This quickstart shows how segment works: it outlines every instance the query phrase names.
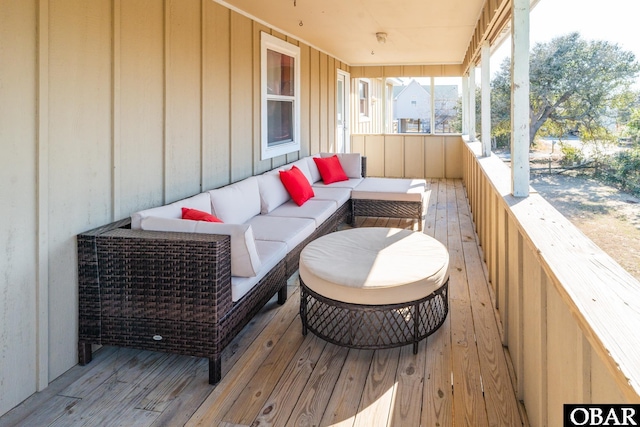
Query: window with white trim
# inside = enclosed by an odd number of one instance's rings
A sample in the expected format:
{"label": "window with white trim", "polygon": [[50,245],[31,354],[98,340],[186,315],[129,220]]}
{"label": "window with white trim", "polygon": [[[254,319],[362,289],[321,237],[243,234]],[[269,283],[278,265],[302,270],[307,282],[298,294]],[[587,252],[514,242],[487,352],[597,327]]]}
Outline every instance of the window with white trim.
{"label": "window with white trim", "polygon": [[366,120],[370,120],[370,105],[371,101],[370,92],[370,83],[368,79],[359,79],[358,85],[359,91],[359,116],[361,121]]}
{"label": "window with white trim", "polygon": [[261,147],[261,156],[263,160],[300,150],[300,48],[263,32],[261,32],[261,132],[262,136]]}

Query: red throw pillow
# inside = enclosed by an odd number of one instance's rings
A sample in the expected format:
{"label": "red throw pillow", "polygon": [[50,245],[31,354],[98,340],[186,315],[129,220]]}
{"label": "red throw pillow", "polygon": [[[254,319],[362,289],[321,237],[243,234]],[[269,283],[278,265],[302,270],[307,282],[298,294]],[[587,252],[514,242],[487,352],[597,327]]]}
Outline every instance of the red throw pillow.
{"label": "red throw pillow", "polygon": [[287,191],[298,206],[302,206],[309,199],[315,195],[309,182],[301,170],[294,165],[292,168],[286,171],[279,171],[280,178]]}
{"label": "red throw pillow", "polygon": [[325,184],[329,184],[334,182],[345,181],[349,179],[340,163],[338,156],[334,155],[330,157],[322,158],[314,157],[313,159],[317,166],[320,174],[324,183]]}
{"label": "red throw pillow", "polygon": [[182,207],[182,219],[211,222],[216,222],[223,223],[220,219],[206,212],[194,209]]}

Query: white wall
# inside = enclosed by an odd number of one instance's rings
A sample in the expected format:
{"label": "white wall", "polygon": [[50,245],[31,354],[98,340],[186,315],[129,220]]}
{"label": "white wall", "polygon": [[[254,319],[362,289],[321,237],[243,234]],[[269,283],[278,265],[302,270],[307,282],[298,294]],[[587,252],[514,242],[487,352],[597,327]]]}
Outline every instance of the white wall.
{"label": "white wall", "polygon": [[38,255],[37,246],[37,193],[36,100],[36,40],[33,33],[36,26],[35,2],[0,0],[0,79],[0,293],[0,415],[16,401],[16,396],[27,396],[34,390],[36,382],[36,307],[34,303],[37,289],[37,276],[36,259]]}
{"label": "white wall", "polygon": [[77,363],[77,267],[75,234],[130,215],[132,211],[169,202],[255,174],[314,152],[330,150],[335,136],[335,69],[349,70],[345,64],[296,40],[287,40],[301,47],[302,85],[302,151],[266,161],[260,161],[259,39],[261,30],[286,40],[282,34],[209,0],[0,0],[0,251],[0,416]]}

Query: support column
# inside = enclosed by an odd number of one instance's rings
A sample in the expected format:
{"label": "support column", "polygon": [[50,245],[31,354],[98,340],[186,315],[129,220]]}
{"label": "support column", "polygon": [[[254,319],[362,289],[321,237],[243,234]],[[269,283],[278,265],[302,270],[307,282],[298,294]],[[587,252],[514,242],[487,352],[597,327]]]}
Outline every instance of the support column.
{"label": "support column", "polygon": [[512,182],[512,194],[516,197],[527,197],[529,193],[530,170],[529,159],[529,130],[530,126],[529,117],[530,106],[529,97],[530,88],[529,81],[529,22],[530,0],[512,0],[512,17],[511,34],[512,46],[511,69],[511,160]]}
{"label": "support column", "polygon": [[475,94],[476,90],[475,77],[475,64],[471,64],[469,71],[469,141],[476,141],[476,101]]}
{"label": "support column", "polygon": [[469,78],[468,75],[462,77],[462,135],[469,135],[469,87],[468,82]]}
{"label": "support column", "polygon": [[491,92],[490,83],[490,45],[488,41],[484,41],[482,46],[481,55],[481,130],[482,152],[483,156],[487,157],[491,155],[491,111],[490,96]]}

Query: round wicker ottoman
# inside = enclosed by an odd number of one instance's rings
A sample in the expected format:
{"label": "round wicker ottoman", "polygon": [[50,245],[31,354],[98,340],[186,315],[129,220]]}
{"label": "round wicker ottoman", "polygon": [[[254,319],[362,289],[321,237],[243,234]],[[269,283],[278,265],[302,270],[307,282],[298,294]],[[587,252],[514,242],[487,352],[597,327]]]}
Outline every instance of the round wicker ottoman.
{"label": "round wicker ottoman", "polygon": [[331,343],[354,348],[367,349],[391,348],[413,343],[413,352],[417,353],[419,341],[431,334],[443,323],[448,312],[448,272],[449,256],[445,247],[438,241],[422,233],[404,229],[384,228],[357,228],[328,234],[308,244],[301,252],[300,259],[301,306],[300,311],[304,336],[309,331]]}

